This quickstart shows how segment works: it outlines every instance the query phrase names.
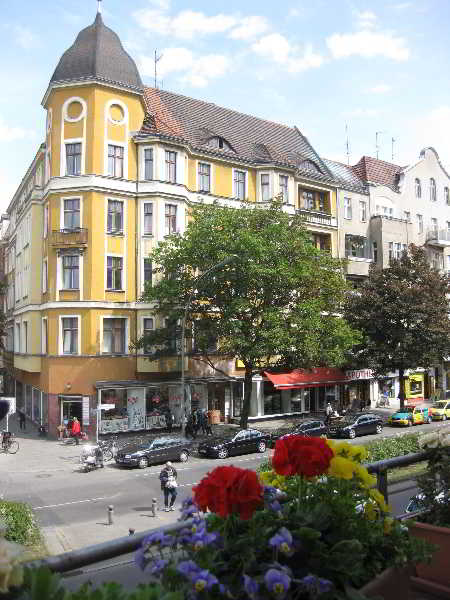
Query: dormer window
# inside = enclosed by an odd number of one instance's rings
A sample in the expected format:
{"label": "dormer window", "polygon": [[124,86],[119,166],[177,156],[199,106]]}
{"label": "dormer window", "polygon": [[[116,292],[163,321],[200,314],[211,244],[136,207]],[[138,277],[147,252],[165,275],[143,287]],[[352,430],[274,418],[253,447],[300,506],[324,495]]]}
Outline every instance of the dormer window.
{"label": "dormer window", "polygon": [[208,142],[208,146],[215,149],[219,149],[227,151],[233,151],[232,147],[231,146],[223,137],[218,136],[211,138]]}

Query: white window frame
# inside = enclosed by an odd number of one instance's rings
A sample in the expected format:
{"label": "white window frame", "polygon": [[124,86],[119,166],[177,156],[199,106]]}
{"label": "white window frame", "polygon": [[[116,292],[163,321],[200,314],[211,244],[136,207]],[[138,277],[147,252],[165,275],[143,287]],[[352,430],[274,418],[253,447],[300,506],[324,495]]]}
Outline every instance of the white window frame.
{"label": "white window frame", "polygon": [[348,220],[352,220],[352,198],[350,197],[344,197],[343,201],[343,205],[344,219]]}
{"label": "white window frame", "polygon": [[[143,292],[145,288],[145,262],[146,260],[150,260],[151,259],[147,256],[148,257],[142,257],[142,263],[141,282],[141,291]],[[153,282],[153,278],[152,276],[152,280]],[[151,263],[153,262],[152,260]]]}
{"label": "white window frame", "polygon": [[[145,331],[144,327],[144,323],[146,319],[151,319],[153,323],[153,331],[155,328],[155,319],[153,315],[142,315],[140,318],[140,333],[141,337],[143,336]],[[144,355],[149,354],[145,352],[145,348],[143,347],[140,349],[140,353]]]}
{"label": "white window frame", "polygon": [[[63,177],[68,176],[66,173],[66,152],[65,143],[82,143],[81,154],[81,170],[80,175],[85,175],[85,164],[86,146],[85,141],[86,137],[87,105],[86,101],[80,97],[69,97],[64,103],[62,107],[61,120],[61,134],[60,153],[61,157],[60,164],[60,176]],[[64,139],[65,122],[72,123],[82,121],[83,119],[83,137],[79,138],[68,138]],[[78,116],[73,118],[68,116],[68,109],[71,103],[76,102],[82,105],[82,110]],[[49,159],[51,163],[51,153]]]}
{"label": "white window frame", "polygon": [[[129,140],[129,113],[127,105],[124,102],[117,98],[113,98],[105,104],[104,121],[104,175],[109,177],[108,164],[108,145],[122,146],[124,151],[123,156],[123,172],[122,179],[128,179],[128,144],[126,141],[120,142],[108,138],[108,123],[115,125],[119,125],[124,127],[124,140]],[[113,105],[118,105],[122,110],[124,115],[122,121],[114,121],[110,115],[110,110]]]}
{"label": "white window frame", "polygon": [[[273,196],[273,187],[271,173],[267,171],[262,171],[258,173],[258,188],[259,186],[258,194],[259,200],[262,202],[266,202],[270,200]],[[264,176],[268,176],[269,180],[269,196],[268,200],[263,200],[263,194],[262,177]],[[234,185],[234,174],[233,176],[233,187]]]}
{"label": "white window frame", "polygon": [[[80,223],[79,228],[81,229],[83,226],[83,197],[76,195],[72,195],[70,196],[65,196],[61,197],[60,204],[60,230],[65,229],[64,222],[64,212],[65,200],[79,200],[80,212]],[[76,231],[76,229],[73,230]]]}
{"label": "white window frame", "polygon": [[444,189],[444,201],[446,205],[450,205],[450,190],[448,186],[445,186]]}
{"label": "white window frame", "polygon": [[429,193],[430,201],[432,202],[436,202],[437,200],[437,190],[436,181],[432,176],[429,181]]}
{"label": "white window frame", "polygon": [[103,343],[104,321],[106,319],[125,319],[125,334],[124,354],[127,355],[129,354],[129,346],[130,342],[129,337],[129,322],[130,318],[127,314],[127,316],[119,314],[112,314],[110,315],[100,316],[100,336],[99,340],[100,346],[100,354],[107,356],[122,355],[107,352],[103,352]]}
{"label": "white window frame", "polygon": [[[78,291],[81,285],[80,280],[82,261],[81,255],[74,248],[74,252],[72,254],[66,253],[60,256],[59,258],[61,261],[61,286],[62,286],[60,291]],[[64,258],[68,256],[72,257],[76,256],[78,259],[78,287],[70,287],[68,288],[64,287]]]}
{"label": "white window frame", "polygon": [[[121,293],[121,292],[125,291],[125,285],[126,269],[124,255],[122,254],[107,253],[105,256],[105,292],[117,292]],[[107,268],[108,270],[107,260],[109,257],[114,258],[122,258],[122,270],[121,285],[121,289],[112,289],[107,287]]]}
{"label": "white window frame", "polygon": [[[64,176],[71,177],[71,176],[76,177],[84,174],[84,157],[85,153],[84,148],[84,138],[72,138],[70,139],[65,139],[63,143],[63,153],[62,162],[64,162]],[[76,174],[69,174],[67,171],[67,146],[72,144],[81,144],[80,165],[80,172]]]}
{"label": "white window frame", "polygon": [[360,200],[359,203],[360,221],[363,222],[367,222],[367,202],[364,200]]}
{"label": "white window frame", "polygon": [[46,355],[48,352],[48,317],[42,317],[41,320],[41,354]]}
{"label": "white window frame", "polygon": [[[127,179],[127,171],[126,173],[127,165],[127,146],[124,142],[120,142],[113,140],[106,140],[105,144],[106,148],[105,150],[106,158],[106,167],[105,172],[106,176],[117,179]],[[109,145],[116,147],[120,147],[123,149],[122,166],[122,176],[114,175],[109,173]]]}
{"label": "white window frame", "polygon": [[439,229],[438,219],[434,217],[430,219],[430,229],[435,233],[436,233],[440,230]]}
{"label": "white window frame", "polygon": [[[165,202],[164,205],[164,212],[163,216],[164,220],[164,236],[173,235],[171,234],[176,233],[181,230],[180,229],[179,224],[179,206],[177,203],[171,202]],[[175,230],[176,231],[167,233],[166,228],[166,207],[169,206],[174,206],[176,207],[176,211],[175,216],[176,217],[175,224]]]}
{"label": "white window frame", "polygon": [[[152,181],[156,179],[155,174],[156,170],[157,152],[157,148],[154,146],[144,146],[141,151],[141,172],[142,174],[141,181]],[[152,175],[151,179],[147,179],[145,175],[146,175],[145,164],[146,163],[145,158],[145,151],[151,150],[153,158],[152,163]]]}
{"label": "white window frame", "polygon": [[[180,151],[168,148],[164,148],[163,152],[164,164],[164,181],[168,183],[177,183],[178,179],[178,172],[179,152]],[[168,168],[167,159],[167,154],[175,154],[175,158],[174,163],[175,167],[174,180],[169,179],[167,175],[167,166]]]}
{"label": "white window frame", "polygon": [[[213,179],[214,167],[213,163],[210,162],[206,160],[196,160],[196,189],[199,193],[203,193],[212,194],[213,192]],[[210,169],[210,187],[209,191],[206,191],[200,190],[199,165],[202,164],[209,165]]]}
{"label": "white window frame", "polygon": [[[142,203],[141,215],[142,229],[142,235],[146,237],[153,237],[154,235],[155,223],[155,215],[154,211],[155,207],[155,202],[151,201],[144,200]],[[152,232],[148,233],[145,231],[145,205],[147,204],[151,204],[152,206],[152,224],[151,231]]]}
{"label": "white window frame", "polygon": [[23,319],[22,322],[22,326],[23,346],[23,352],[24,354],[28,354],[29,345],[28,344],[28,335],[29,333],[28,329],[29,321],[28,319]]}
{"label": "white window frame", "polygon": [[[81,315],[76,315],[64,314],[59,316],[59,325],[58,348],[58,354],[62,356],[77,356],[81,354]],[[64,353],[63,342],[63,318],[68,318],[77,319],[77,353]]]}
{"label": "white window frame", "polygon": [[[105,230],[108,235],[123,235],[125,227],[125,201],[122,199],[108,197],[106,200],[106,228]],[[122,228],[119,230],[114,230],[108,231],[108,226],[109,202],[119,202],[122,206]]]}
{"label": "white window frame", "polygon": [[237,195],[235,181],[235,175],[236,171],[245,173],[244,192],[244,202],[248,197],[248,170],[243,168],[234,168],[233,166],[232,171],[232,186],[233,198],[240,200]]}
{"label": "white window frame", "polygon": [[287,198],[283,198],[283,202],[288,205],[291,204],[290,199],[290,176],[284,173],[278,173],[278,186],[279,191],[280,195],[282,190],[281,185],[281,178],[283,177],[287,179]]}
{"label": "white window frame", "polygon": [[49,203],[47,202],[44,206],[44,228],[43,226],[44,232],[44,236],[43,234],[44,239],[46,239],[48,235],[49,231]]}

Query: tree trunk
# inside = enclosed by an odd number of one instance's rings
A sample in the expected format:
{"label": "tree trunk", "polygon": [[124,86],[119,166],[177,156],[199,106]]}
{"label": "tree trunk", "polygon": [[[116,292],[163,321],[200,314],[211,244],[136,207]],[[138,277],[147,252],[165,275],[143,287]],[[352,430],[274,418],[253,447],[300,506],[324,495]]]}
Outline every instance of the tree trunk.
{"label": "tree trunk", "polygon": [[404,369],[399,369],[399,380],[400,388],[399,392],[400,406],[400,410],[403,411],[405,406],[405,380]]}
{"label": "tree trunk", "polygon": [[240,422],[240,427],[243,429],[247,429],[248,425],[248,418],[250,410],[250,405],[252,389],[252,383],[253,369],[248,367],[245,368],[244,385],[244,397],[241,415]]}

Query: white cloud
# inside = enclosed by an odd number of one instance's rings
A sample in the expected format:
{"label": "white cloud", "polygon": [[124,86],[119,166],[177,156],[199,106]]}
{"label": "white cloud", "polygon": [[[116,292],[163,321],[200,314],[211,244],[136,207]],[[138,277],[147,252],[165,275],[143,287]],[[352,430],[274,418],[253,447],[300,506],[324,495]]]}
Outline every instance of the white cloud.
{"label": "white cloud", "polygon": [[288,13],[289,17],[291,17],[296,18],[301,16],[302,12],[300,9],[296,8],[291,8]]}
{"label": "white cloud", "polygon": [[326,43],[333,57],[337,59],[342,58],[346,58],[353,55],[369,58],[380,56],[398,61],[404,61],[408,59],[410,53],[405,39],[401,37],[396,37],[392,32],[386,32],[360,31],[360,32],[345,34],[334,34],[326,39]]}
{"label": "white cloud", "polygon": [[372,87],[367,90],[368,93],[379,94],[383,94],[388,92],[391,91],[392,87],[387,84],[381,83]]}
{"label": "white cloud", "polygon": [[233,39],[244,40],[251,39],[266,32],[269,28],[269,24],[266,18],[261,16],[249,16],[241,19],[239,25],[230,32],[229,37]]}
{"label": "white cloud", "polygon": [[[231,70],[231,62],[229,58],[221,54],[196,55],[189,49],[182,47],[165,48],[161,53],[162,57],[158,65],[158,77],[163,78],[167,75],[174,73],[181,74],[180,81],[188,84],[194,87],[205,87],[211,79],[217,78],[222,76]],[[154,64],[153,57],[140,56],[139,66],[141,74],[145,76],[153,76],[154,72]]]}
{"label": "white cloud", "polygon": [[376,25],[377,17],[371,10],[368,10],[357,13],[357,21],[359,28],[365,29],[374,27]]}
{"label": "white cloud", "polygon": [[34,136],[35,132],[31,130],[26,129],[19,127],[12,127],[5,123],[4,119],[0,118],[0,141],[9,142],[20,140],[30,137]]}
{"label": "white cloud", "polygon": [[27,50],[39,46],[39,40],[37,36],[29,29],[20,25],[13,25],[12,30],[14,35],[15,41],[18,45]]}
{"label": "white cloud", "polygon": [[378,116],[380,112],[378,109],[362,108],[358,108],[351,111],[346,112],[345,111],[344,116],[349,117],[361,118],[372,117]]}
{"label": "white cloud", "polygon": [[299,46],[291,44],[286,37],[278,33],[272,33],[263,37],[252,45],[252,49],[255,53],[268,59],[282,66],[288,71],[292,73],[297,73],[312,68],[318,68],[324,61],[323,57],[318,54],[314,53],[311,45],[306,45],[303,50]]}

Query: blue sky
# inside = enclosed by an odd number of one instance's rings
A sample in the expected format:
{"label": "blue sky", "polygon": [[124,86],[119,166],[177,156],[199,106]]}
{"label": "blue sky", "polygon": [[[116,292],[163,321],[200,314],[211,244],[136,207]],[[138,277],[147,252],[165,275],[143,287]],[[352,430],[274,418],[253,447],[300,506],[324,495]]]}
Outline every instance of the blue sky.
{"label": "blue sky", "polygon": [[[375,155],[375,133],[380,132],[379,157],[391,161],[391,139],[395,137],[394,162],[404,165],[416,160],[422,147],[430,145],[435,147],[445,165],[450,168],[450,69],[449,48],[450,0],[280,0],[273,2],[231,0],[227,2],[191,0],[103,0],[103,17],[106,24],[118,33],[125,47],[136,61],[145,83],[153,83],[153,53],[163,54],[158,66],[160,83],[164,88],[300,128],[321,155],[346,162],[345,127],[348,123],[351,165],[357,162],[362,154]],[[60,55],[72,44],[77,33],[94,20],[97,7],[97,0],[83,0],[77,3],[61,0],[8,2],[2,0],[1,44],[2,49],[0,107],[0,211],[5,209],[44,136],[45,115],[40,103]]]}

